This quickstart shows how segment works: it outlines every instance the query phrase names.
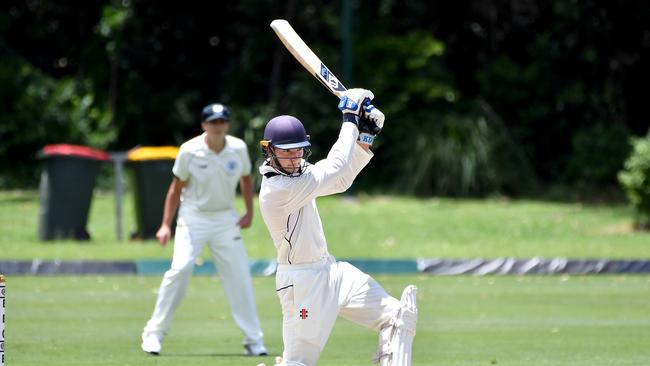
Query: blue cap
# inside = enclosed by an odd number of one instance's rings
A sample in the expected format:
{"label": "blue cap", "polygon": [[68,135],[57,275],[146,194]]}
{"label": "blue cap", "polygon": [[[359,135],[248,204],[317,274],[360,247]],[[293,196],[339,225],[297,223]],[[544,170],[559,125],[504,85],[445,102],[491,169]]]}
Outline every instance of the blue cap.
{"label": "blue cap", "polygon": [[203,108],[201,115],[201,122],[209,122],[214,120],[221,119],[228,121],[230,120],[230,112],[228,108],[224,105],[218,103],[214,103],[208,105]]}

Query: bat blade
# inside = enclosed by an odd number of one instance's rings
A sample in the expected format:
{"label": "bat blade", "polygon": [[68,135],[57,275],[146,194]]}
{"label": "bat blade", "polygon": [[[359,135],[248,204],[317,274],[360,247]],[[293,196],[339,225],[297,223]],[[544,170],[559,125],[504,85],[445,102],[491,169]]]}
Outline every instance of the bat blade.
{"label": "bat blade", "polygon": [[323,84],[330,92],[340,98],[346,89],[337,78],[324,64],[306,44],[287,21],[282,19],[274,19],[270,25],[278,37],[295,58],[302,64],[304,68]]}

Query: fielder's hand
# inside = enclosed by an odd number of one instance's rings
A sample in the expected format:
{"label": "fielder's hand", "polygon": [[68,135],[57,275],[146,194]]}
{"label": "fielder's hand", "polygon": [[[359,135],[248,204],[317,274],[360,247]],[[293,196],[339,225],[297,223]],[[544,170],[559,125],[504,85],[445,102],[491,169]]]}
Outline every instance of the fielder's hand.
{"label": "fielder's hand", "polygon": [[165,247],[170,239],[171,237],[171,230],[169,226],[165,225],[161,225],[156,234],[156,238],[157,238],[161,246]]}
{"label": "fielder's hand", "polygon": [[241,217],[238,223],[241,229],[245,229],[250,227],[252,223],[252,212],[246,212],[246,214]]}
{"label": "fielder's hand", "polygon": [[358,124],[359,119],[364,112],[362,108],[363,103],[367,100],[371,101],[374,97],[373,93],[369,90],[357,88],[345,90],[338,105],[338,109],[343,113],[343,121]]}

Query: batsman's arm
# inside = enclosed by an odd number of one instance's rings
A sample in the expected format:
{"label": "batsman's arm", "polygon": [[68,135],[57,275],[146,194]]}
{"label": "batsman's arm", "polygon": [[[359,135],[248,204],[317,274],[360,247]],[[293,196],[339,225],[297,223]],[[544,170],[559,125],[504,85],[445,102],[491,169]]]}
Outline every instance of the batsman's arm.
{"label": "batsman's arm", "polygon": [[359,140],[357,140],[357,145],[359,145],[364,151],[369,153],[371,152],[370,147],[372,145],[370,145]]}
{"label": "batsman's arm", "polygon": [[265,196],[266,203],[259,206],[276,207],[281,207],[283,213],[288,214],[295,211],[308,204],[312,200],[318,197],[339,193],[348,189],[355,177],[371,159],[372,153],[365,152],[355,143],[358,135],[357,127],[351,123],[343,123],[337,140],[332,147],[327,157],[317,162],[301,175],[291,179],[291,184],[287,186],[283,179],[272,179],[266,180],[265,194],[260,193],[260,197]]}

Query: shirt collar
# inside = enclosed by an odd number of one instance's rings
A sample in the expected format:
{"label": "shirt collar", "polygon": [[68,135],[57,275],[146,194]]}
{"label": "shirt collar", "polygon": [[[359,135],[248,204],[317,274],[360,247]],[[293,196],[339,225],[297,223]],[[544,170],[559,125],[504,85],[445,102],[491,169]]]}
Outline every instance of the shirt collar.
{"label": "shirt collar", "polygon": [[223,153],[232,149],[231,144],[229,144],[228,138],[229,134],[225,136],[225,144],[223,149],[218,153],[217,153],[212,150],[211,150],[206,141],[207,133],[203,132],[201,136],[201,138],[202,148],[208,152],[217,155],[219,155]]}

